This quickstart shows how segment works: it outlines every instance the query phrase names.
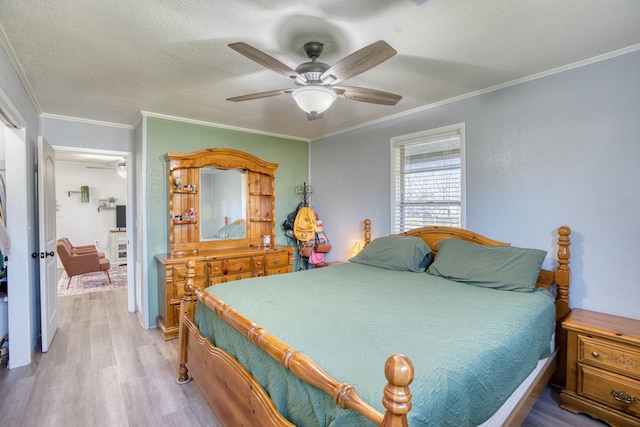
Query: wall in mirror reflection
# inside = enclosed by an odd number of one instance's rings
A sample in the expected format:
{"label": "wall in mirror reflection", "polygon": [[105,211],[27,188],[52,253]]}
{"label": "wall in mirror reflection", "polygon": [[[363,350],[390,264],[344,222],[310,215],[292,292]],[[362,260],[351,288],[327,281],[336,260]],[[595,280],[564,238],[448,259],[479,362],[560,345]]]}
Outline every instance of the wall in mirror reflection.
{"label": "wall in mirror reflection", "polygon": [[247,188],[246,172],[237,170],[227,170],[205,167],[200,169],[200,205],[198,214],[200,226],[200,241],[228,239],[245,239],[246,233]]}

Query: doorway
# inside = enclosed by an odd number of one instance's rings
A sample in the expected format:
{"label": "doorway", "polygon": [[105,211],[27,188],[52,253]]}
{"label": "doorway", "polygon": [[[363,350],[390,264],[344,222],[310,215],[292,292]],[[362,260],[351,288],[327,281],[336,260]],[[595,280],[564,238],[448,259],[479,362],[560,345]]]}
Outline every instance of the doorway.
{"label": "doorway", "polygon": [[135,312],[135,290],[130,250],[131,234],[134,228],[125,226],[131,224],[129,204],[131,189],[128,165],[131,153],[115,151],[54,146],[56,153],[56,225],[58,238],[67,237],[74,246],[92,245],[110,261],[111,285],[104,273],[90,274],[60,280],[59,295],[65,295],[114,289],[126,284],[128,291],[128,312]]}

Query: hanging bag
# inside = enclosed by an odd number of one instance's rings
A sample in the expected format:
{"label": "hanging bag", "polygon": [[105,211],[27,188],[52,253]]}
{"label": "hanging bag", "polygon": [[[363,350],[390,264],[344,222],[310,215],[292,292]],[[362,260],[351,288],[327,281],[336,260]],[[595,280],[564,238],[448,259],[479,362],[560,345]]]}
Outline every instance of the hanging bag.
{"label": "hanging bag", "polygon": [[303,257],[308,258],[310,257],[313,251],[314,246],[312,243],[308,242],[299,242],[299,248],[298,246],[299,252],[299,256]]}
{"label": "hanging bag", "polygon": [[314,211],[308,206],[303,206],[297,213],[294,224],[294,235],[297,240],[303,242],[307,242],[313,239],[316,232],[316,217]]}
{"label": "hanging bag", "polygon": [[318,253],[328,253],[331,249],[331,245],[324,231],[320,231],[315,234],[315,240],[314,251]]}
{"label": "hanging bag", "polygon": [[324,263],[324,255],[325,254],[313,251],[312,252],[309,258],[309,263],[315,265]]}
{"label": "hanging bag", "polygon": [[295,221],[295,219],[300,209],[304,206],[304,202],[300,202],[294,211],[290,212],[287,216],[286,220],[284,221],[282,225],[285,230],[285,234],[289,237],[294,237],[294,233],[293,233]]}

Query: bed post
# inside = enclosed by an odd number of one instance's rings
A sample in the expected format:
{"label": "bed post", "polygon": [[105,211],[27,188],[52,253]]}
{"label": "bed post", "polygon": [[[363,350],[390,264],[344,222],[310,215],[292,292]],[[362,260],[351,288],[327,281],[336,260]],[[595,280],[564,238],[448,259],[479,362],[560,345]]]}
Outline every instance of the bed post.
{"label": "bed post", "polygon": [[370,243],[371,239],[371,220],[369,219],[364,219],[364,246],[366,246]]}
{"label": "bed post", "polygon": [[565,385],[566,377],[566,347],[567,337],[566,332],[562,327],[562,320],[570,313],[570,269],[569,265],[570,257],[570,237],[571,231],[569,227],[565,226],[558,227],[558,251],[557,255],[558,261],[558,265],[555,274],[555,282],[557,287],[556,310],[556,345],[559,349],[559,355],[558,366],[551,379],[551,383],[562,387]]}
{"label": "bed post", "polygon": [[569,313],[570,309],[569,303],[570,299],[569,291],[570,277],[570,269],[569,265],[570,253],[570,237],[571,231],[569,227],[563,226],[558,229],[559,238],[558,239],[558,251],[557,255],[558,259],[558,265],[555,277],[558,295],[557,298],[559,304],[556,305],[557,315],[557,319],[562,319]]}
{"label": "bed post", "polygon": [[184,293],[180,308],[179,331],[179,367],[178,371],[179,375],[176,381],[180,384],[188,383],[191,379],[186,366],[188,355],[188,332],[187,327],[184,323],[185,317],[193,322],[195,318],[195,309],[197,298],[194,293],[193,280],[195,276],[195,260],[187,260],[186,267]]}
{"label": "bed post", "polygon": [[412,396],[408,386],[412,381],[414,377],[414,368],[412,363],[405,355],[393,355],[387,359],[385,366],[385,376],[388,381],[388,383],[384,390],[382,402],[386,410],[381,427],[408,427],[407,414],[413,406],[411,400]]}

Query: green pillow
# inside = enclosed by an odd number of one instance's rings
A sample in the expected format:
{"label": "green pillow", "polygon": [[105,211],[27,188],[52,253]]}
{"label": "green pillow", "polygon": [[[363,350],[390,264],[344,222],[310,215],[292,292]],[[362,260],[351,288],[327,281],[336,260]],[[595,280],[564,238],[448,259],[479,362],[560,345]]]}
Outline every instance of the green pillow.
{"label": "green pillow", "polygon": [[453,238],[441,241],[438,245],[438,251],[433,262],[426,271],[430,274],[440,276],[452,280],[478,286],[504,290],[508,290],[526,292],[533,291],[543,262],[546,255],[546,251],[535,249],[529,249],[510,246],[502,246],[490,247]]}
{"label": "green pillow", "polygon": [[413,236],[387,236],[375,239],[354,257],[349,260],[351,262],[379,267],[394,270],[421,272],[425,272],[425,266],[420,267],[426,257],[430,252],[429,246],[420,238]]}

